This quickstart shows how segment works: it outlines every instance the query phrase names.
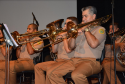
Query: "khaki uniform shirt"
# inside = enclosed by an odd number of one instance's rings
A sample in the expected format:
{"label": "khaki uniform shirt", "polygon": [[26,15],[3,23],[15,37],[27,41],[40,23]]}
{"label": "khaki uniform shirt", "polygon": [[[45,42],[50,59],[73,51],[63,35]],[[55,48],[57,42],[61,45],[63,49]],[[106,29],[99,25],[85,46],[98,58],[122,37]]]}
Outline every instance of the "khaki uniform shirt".
{"label": "khaki uniform shirt", "polygon": [[99,45],[95,48],[91,48],[88,44],[85,36],[84,33],[80,33],[82,34],[76,38],[77,39],[75,40],[80,42],[76,44],[76,49],[75,50],[74,57],[83,58],[96,58],[97,59],[101,57],[101,54],[104,47],[104,45],[106,38],[105,28],[101,26],[98,26],[91,28],[90,32],[99,40],[100,44],[101,45]]}
{"label": "khaki uniform shirt", "polygon": [[[37,56],[39,56],[40,52],[32,54],[33,55],[29,55],[29,53],[28,53],[26,44],[24,45],[22,45],[20,54],[19,58],[28,58],[32,59]],[[44,45],[43,41],[39,41],[41,42],[34,43],[36,44],[30,43],[33,44],[34,48],[39,49],[44,46]],[[40,37],[36,37],[31,40],[32,41],[33,40],[37,40],[42,39]]]}
{"label": "khaki uniform shirt", "polygon": [[[5,60],[5,57],[2,53],[0,49],[0,51],[0,60]],[[12,51],[12,47],[9,47],[9,53],[11,56]],[[7,45],[6,44],[5,41],[2,45]],[[4,46],[4,47],[5,47],[6,46]]]}
{"label": "khaki uniform shirt", "polygon": [[[58,52],[57,55],[58,59],[69,59],[73,56],[74,52],[75,51],[73,51],[69,53],[66,52],[64,47],[64,43],[62,42],[61,42],[57,44],[58,46],[58,50],[57,48]],[[69,39],[68,38],[68,40],[69,40]]]}

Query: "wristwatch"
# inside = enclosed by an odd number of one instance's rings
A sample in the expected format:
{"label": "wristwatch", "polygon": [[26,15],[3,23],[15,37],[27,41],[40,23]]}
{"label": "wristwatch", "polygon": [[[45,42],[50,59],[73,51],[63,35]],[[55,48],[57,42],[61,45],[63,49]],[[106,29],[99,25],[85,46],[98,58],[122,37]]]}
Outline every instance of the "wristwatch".
{"label": "wristwatch", "polygon": [[83,31],[87,32],[91,29],[87,28],[84,28],[86,29]]}

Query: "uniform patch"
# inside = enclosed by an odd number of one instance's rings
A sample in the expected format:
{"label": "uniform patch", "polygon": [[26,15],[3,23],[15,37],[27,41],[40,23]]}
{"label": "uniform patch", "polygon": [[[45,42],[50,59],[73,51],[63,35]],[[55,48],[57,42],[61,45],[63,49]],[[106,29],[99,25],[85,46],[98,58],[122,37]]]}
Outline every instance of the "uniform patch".
{"label": "uniform patch", "polygon": [[106,33],[105,32],[105,30],[103,29],[99,29],[99,33],[102,34]]}
{"label": "uniform patch", "polygon": [[40,41],[36,43],[39,45],[43,43]]}

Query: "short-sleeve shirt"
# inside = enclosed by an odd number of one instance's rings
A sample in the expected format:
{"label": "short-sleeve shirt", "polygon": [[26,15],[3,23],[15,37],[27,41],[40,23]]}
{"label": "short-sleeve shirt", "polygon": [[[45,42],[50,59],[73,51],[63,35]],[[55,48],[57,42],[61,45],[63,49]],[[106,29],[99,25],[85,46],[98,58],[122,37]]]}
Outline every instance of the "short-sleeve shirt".
{"label": "short-sleeve shirt", "polygon": [[[29,55],[29,53],[28,53],[26,44],[25,44],[23,45],[22,45],[20,54],[19,58],[28,58],[32,59],[37,56],[39,56],[40,52],[32,54],[33,55]],[[44,45],[43,41],[40,41],[36,43],[30,43],[33,44],[34,48],[39,49],[44,46]],[[36,37],[34,38],[30,41],[42,39],[40,37]]]}
{"label": "short-sleeve shirt", "polygon": [[106,38],[105,28],[101,26],[96,26],[92,28],[91,27],[90,33],[91,31],[91,35],[92,33],[98,40],[100,44],[95,48],[91,48],[88,44],[84,33],[80,33],[82,34],[80,35],[76,38],[77,39],[75,40],[80,42],[76,44],[75,53],[74,52],[74,57],[83,58],[94,58],[99,59],[101,56],[102,51],[104,47],[104,45]]}
{"label": "short-sleeve shirt", "polygon": [[[64,43],[62,42],[61,42],[57,44],[58,46],[58,50],[57,48],[58,52],[57,55],[58,59],[71,59],[69,58],[73,57],[74,53],[74,51],[73,51],[69,53],[66,52],[64,47]],[[68,40],[69,40],[69,39],[68,38]]]}

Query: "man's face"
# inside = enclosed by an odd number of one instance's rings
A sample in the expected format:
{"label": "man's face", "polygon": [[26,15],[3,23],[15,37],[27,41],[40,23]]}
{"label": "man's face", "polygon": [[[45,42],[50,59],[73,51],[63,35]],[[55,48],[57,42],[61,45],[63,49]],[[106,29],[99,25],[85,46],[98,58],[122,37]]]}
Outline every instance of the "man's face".
{"label": "man's face", "polygon": [[67,29],[67,23],[73,20],[67,19],[65,22],[63,29],[65,29],[63,30]]}
{"label": "man's face", "polygon": [[33,25],[28,25],[27,30],[28,33],[32,33],[36,31],[33,29]]}
{"label": "man's face", "polygon": [[3,38],[3,34],[1,30],[0,31],[0,38]]}
{"label": "man's face", "polygon": [[82,23],[85,23],[95,20],[96,16],[95,14],[91,14],[89,11],[89,9],[85,10],[82,12]]}
{"label": "man's face", "polygon": [[[113,33],[113,26],[111,24],[109,27],[109,32],[110,34]],[[118,31],[119,28],[118,27],[114,25],[114,32]]]}

